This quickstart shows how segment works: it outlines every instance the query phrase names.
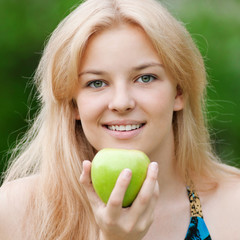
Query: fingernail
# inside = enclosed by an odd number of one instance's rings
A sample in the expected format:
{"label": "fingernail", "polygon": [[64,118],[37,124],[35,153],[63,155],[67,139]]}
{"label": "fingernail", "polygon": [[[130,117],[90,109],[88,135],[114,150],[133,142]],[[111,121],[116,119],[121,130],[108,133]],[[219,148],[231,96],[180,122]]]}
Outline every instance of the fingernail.
{"label": "fingernail", "polygon": [[86,163],[85,159],[82,163],[83,168],[86,164]]}
{"label": "fingernail", "polygon": [[86,163],[87,162],[83,161],[82,166],[82,170],[84,173],[85,169]]}
{"label": "fingernail", "polygon": [[158,170],[158,163],[157,162],[154,162],[150,163],[150,169],[153,171],[157,172]]}
{"label": "fingernail", "polygon": [[124,169],[123,172],[123,177],[127,179],[131,176],[131,170],[129,169]]}

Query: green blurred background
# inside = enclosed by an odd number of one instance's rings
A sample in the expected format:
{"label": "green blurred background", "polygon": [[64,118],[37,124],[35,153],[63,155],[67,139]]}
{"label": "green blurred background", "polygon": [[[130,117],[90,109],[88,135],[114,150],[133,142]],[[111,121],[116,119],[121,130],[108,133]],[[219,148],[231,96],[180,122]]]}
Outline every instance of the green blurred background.
{"label": "green blurred background", "polygon": [[[213,142],[218,153],[223,160],[234,165],[240,166],[240,62],[240,0],[201,0],[197,1],[191,0],[166,0],[162,1],[175,16],[186,24],[187,29],[189,30],[200,49],[204,57],[207,67],[210,83],[208,91],[209,98],[208,103],[208,112]],[[0,60],[0,99],[0,172],[2,171],[9,156],[8,152],[14,145],[17,139],[21,137],[27,129],[29,120],[32,118],[37,107],[33,99],[29,95],[34,96],[34,89],[30,82],[40,59],[45,40],[59,23],[79,1],[73,0],[20,0],[1,0],[0,5],[0,51],[1,55]]]}

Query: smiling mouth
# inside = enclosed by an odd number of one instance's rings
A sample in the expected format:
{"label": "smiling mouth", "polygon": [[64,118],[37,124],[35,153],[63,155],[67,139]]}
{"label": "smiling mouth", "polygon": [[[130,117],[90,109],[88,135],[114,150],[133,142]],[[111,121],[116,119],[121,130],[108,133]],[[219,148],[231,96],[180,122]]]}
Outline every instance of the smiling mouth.
{"label": "smiling mouth", "polygon": [[140,124],[124,125],[104,125],[106,128],[112,131],[121,131],[119,132],[133,131],[142,127],[146,124],[144,123]]}

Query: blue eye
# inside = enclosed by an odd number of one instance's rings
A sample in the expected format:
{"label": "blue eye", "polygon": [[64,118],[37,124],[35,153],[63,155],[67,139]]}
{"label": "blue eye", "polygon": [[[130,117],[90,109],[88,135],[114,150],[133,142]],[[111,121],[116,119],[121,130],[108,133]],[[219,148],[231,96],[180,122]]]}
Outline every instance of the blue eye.
{"label": "blue eye", "polygon": [[143,83],[147,83],[151,82],[156,79],[156,77],[152,75],[144,75],[140,76],[137,80],[139,82]]}
{"label": "blue eye", "polygon": [[92,81],[86,85],[92,88],[100,88],[106,86],[106,85],[103,81],[99,80],[96,80]]}

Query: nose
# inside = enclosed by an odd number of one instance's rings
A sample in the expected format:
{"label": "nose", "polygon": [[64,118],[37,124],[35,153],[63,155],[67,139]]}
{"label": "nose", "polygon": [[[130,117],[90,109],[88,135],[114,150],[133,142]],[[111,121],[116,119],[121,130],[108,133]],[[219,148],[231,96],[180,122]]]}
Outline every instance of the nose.
{"label": "nose", "polygon": [[121,86],[121,87],[116,88],[113,92],[112,96],[109,102],[108,108],[112,111],[123,113],[128,112],[134,109],[136,104],[132,93],[129,87],[125,86],[126,87]]}

